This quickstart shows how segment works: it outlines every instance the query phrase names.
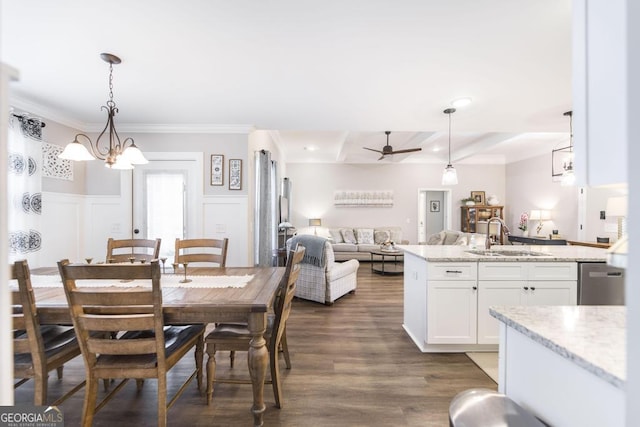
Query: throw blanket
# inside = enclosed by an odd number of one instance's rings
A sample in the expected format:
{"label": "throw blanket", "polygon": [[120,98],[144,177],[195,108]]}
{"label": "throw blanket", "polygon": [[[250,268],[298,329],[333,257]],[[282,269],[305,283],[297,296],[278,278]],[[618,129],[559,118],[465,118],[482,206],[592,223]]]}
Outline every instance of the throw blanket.
{"label": "throw blanket", "polygon": [[299,235],[293,237],[290,242],[290,248],[293,249],[299,244],[305,247],[305,254],[302,263],[310,264],[319,267],[323,267],[325,263],[325,254],[324,247],[327,240],[326,238],[312,235]]}

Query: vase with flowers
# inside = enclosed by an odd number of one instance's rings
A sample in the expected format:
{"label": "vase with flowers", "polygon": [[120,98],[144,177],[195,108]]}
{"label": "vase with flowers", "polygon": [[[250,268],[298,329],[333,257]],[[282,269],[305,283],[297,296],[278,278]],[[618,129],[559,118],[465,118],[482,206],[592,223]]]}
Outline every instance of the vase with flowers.
{"label": "vase with flowers", "polygon": [[523,212],[520,217],[518,227],[521,231],[522,229],[522,236],[527,237],[529,233],[528,228],[528,223],[529,217],[527,213],[528,212]]}

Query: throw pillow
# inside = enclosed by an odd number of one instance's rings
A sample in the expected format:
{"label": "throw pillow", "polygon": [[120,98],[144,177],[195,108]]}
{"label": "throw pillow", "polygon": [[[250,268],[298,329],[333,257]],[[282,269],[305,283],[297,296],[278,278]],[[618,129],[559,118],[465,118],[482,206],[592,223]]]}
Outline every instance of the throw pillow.
{"label": "throw pillow", "polygon": [[443,244],[446,245],[453,245],[460,236],[460,232],[450,231],[445,231],[444,241]]}
{"label": "throw pillow", "polygon": [[373,229],[367,229],[360,228],[356,229],[356,237],[358,244],[374,244],[374,234]]}
{"label": "throw pillow", "polygon": [[357,242],[356,238],[352,229],[341,229],[340,231],[343,239],[345,243],[349,243],[356,244]]}
{"label": "throw pillow", "polygon": [[390,235],[390,239],[396,243],[396,244],[400,244],[402,241],[402,229],[398,228],[393,228],[389,230]]}
{"label": "throw pillow", "polygon": [[452,244],[455,245],[459,245],[464,246],[468,245],[468,241],[467,236],[462,235],[458,237],[458,239]]}
{"label": "throw pillow", "polygon": [[382,244],[390,240],[390,235],[389,231],[384,231],[376,230],[374,233],[374,243],[377,244]]}
{"label": "throw pillow", "polygon": [[441,245],[443,241],[444,236],[444,232],[442,231],[440,232],[432,235],[428,237],[427,245]]}
{"label": "throw pillow", "polygon": [[333,243],[343,243],[344,241],[341,233],[339,229],[329,229],[329,232],[333,240]]}

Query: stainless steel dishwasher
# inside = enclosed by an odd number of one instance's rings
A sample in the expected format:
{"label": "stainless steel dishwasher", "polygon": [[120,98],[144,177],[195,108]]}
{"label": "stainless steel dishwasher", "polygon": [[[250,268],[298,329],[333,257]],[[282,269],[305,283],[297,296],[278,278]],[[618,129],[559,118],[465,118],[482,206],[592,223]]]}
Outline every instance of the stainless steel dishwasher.
{"label": "stainless steel dishwasher", "polygon": [[605,263],[579,263],[578,300],[578,305],[624,305],[625,301],[624,276],[625,276],[624,269],[611,266]]}

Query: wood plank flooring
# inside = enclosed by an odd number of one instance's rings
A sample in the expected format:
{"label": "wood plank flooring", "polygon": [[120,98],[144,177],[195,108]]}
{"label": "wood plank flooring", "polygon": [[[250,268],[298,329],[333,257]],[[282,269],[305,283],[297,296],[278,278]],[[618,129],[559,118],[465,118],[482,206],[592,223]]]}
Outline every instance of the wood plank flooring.
{"label": "wood plank flooring", "polygon": [[[417,349],[402,328],[403,313],[402,276],[382,276],[371,273],[369,262],[360,265],[357,293],[346,295],[331,306],[295,299],[287,330],[293,368],[287,371],[281,361],[285,404],[281,410],[275,407],[271,385],[265,385],[266,414],[263,419],[266,426],[448,426],[448,406],[454,395],[465,389],[480,387],[497,389],[497,385],[464,354],[424,354]],[[200,396],[193,382],[168,412],[168,425],[185,426],[249,426],[253,421],[249,412],[252,396],[251,385],[216,384],[212,406],[207,406],[204,394]],[[139,393],[133,381],[99,412],[94,420],[94,426],[156,426],[156,382],[149,379]],[[49,394],[51,402],[84,378],[83,361],[79,358],[66,366],[63,381],[57,381],[55,371],[49,375]],[[237,353],[235,369],[229,370],[228,352],[217,354],[218,375],[247,377],[246,353]],[[80,426],[84,390],[80,391],[62,405],[66,426]],[[173,394],[193,364],[193,358],[187,357],[169,373],[169,395]],[[16,389],[16,404],[32,402],[32,382]]]}

